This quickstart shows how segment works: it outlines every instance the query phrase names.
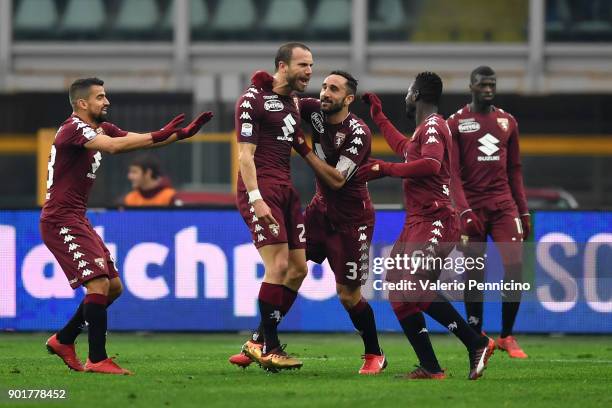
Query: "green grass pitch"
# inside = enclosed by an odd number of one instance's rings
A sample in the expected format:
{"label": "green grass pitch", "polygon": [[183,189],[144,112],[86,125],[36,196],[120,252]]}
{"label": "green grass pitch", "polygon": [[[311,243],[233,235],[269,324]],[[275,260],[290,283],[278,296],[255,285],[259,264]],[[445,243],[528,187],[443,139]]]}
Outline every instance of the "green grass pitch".
{"label": "green grass pitch", "polygon": [[[394,377],[413,368],[416,359],[407,341],[399,334],[381,334],[381,343],[389,359],[389,368],[380,376],[359,376],[361,340],[354,334],[281,334],[281,341],[288,343],[287,350],[303,359],[304,368],[270,375],[254,365],[245,370],[229,365],[227,357],[238,350],[246,336],[234,334],[147,334],[109,333],[108,350],[121,365],[134,371],[134,376],[126,377],[70,372],[57,357],[46,354],[44,342],[49,335],[42,333],[28,334],[0,333],[0,406],[91,407],[213,407],[348,407],[492,407],[585,407],[612,406],[612,338],[600,336],[519,336],[520,342],[531,358],[523,361],[511,360],[501,351],[496,351],[483,378],[473,382],[466,379],[468,371],[467,355],[462,345],[453,337],[446,335],[432,336],[442,366],[446,368],[450,377],[443,381],[406,381]],[[58,401],[15,401],[8,398],[8,389],[66,389],[68,398]],[[81,334],[78,352],[83,359],[86,354],[86,336]]]}

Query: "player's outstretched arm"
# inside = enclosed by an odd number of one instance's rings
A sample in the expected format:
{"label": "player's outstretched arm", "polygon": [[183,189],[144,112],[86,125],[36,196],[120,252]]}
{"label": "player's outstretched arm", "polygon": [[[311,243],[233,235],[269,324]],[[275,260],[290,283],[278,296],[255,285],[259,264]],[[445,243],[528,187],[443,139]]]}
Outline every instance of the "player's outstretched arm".
{"label": "player's outstretched arm", "polygon": [[429,158],[421,158],[408,163],[393,163],[375,159],[372,160],[358,170],[358,177],[367,181],[385,177],[395,177],[399,178],[416,177],[426,177],[438,174],[441,168],[441,163],[437,160]]}
{"label": "player's outstretched arm", "polygon": [[[350,173],[348,166],[341,165],[341,161],[349,160],[342,155],[337,165],[342,166],[341,169],[335,168],[329,165],[313,153],[305,139],[301,129],[298,129],[294,138],[293,146],[297,153],[301,155],[304,160],[313,170],[316,176],[329,187],[334,190],[337,190],[343,187]],[[345,168],[346,166],[346,171],[341,171]]]}
{"label": "player's outstretched arm", "polygon": [[396,129],[388,118],[387,118],[382,109],[382,104],[378,96],[374,93],[365,93],[362,97],[363,101],[370,106],[370,115],[381,131],[388,144],[397,155],[404,157],[404,149],[409,140],[401,132]]}
{"label": "player's outstretched arm", "polygon": [[249,198],[249,202],[254,208],[256,217],[260,220],[268,224],[274,224],[278,225],[278,223],[273,216],[271,210],[264,200],[258,188],[256,169],[254,159],[255,151],[258,145],[246,142],[241,142],[239,145],[239,167],[241,176],[247,190]]}
{"label": "player's outstretched arm", "polygon": [[84,145],[87,149],[103,151],[112,154],[122,153],[145,148],[157,147],[161,147],[179,140],[188,138],[196,134],[206,122],[208,122],[213,116],[213,112],[204,112],[199,115],[190,123],[184,127],[180,126],[184,119],[185,115],[181,114],[174,118],[160,130],[142,134],[141,133],[129,132],[123,137],[112,137],[103,133],[99,134]]}

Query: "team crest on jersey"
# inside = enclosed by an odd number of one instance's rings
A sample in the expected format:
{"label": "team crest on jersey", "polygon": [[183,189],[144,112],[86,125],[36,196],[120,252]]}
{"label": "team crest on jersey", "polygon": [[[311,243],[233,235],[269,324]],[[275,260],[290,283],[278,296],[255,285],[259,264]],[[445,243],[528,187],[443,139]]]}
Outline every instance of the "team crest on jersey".
{"label": "team crest on jersey", "polygon": [[283,103],[279,100],[266,100],[264,104],[264,108],[266,111],[275,112],[281,111],[285,108],[284,107]]}
{"label": "team crest on jersey", "polygon": [[321,134],[324,133],[324,128],[322,115],[321,114],[317,112],[313,112],[311,115],[311,122],[312,126],[317,132]]}
{"label": "team crest on jersey", "polygon": [[500,128],[505,132],[507,132],[509,128],[509,122],[508,118],[497,118],[497,123]]}
{"label": "team crest on jersey", "polygon": [[334,143],[336,147],[340,147],[343,143],[346,138],[346,134],[339,132],[337,132],[334,139]]}

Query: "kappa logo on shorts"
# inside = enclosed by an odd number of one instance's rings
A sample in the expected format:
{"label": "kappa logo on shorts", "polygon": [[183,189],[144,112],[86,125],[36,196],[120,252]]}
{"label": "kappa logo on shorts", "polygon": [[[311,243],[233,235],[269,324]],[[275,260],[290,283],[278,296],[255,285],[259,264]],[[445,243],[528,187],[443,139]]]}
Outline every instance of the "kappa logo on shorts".
{"label": "kappa logo on shorts", "polygon": [[84,267],[89,264],[86,260],[80,260],[77,266],[78,269],[80,269]]}
{"label": "kappa logo on shorts", "polygon": [[263,230],[263,226],[262,228],[259,224],[255,224],[254,230],[256,231],[254,232],[259,232]]}
{"label": "kappa logo on shorts", "polygon": [[76,260],[81,258],[84,254],[78,251],[73,254],[73,260]]}
{"label": "kappa logo on shorts", "polygon": [[439,220],[437,220],[433,222],[432,225],[437,227],[444,228],[442,222]]}
{"label": "kappa logo on shorts", "polygon": [[104,259],[102,258],[97,258],[94,261],[100,268],[104,269]]}
{"label": "kappa logo on shorts", "polygon": [[267,238],[262,234],[258,234],[257,239],[258,242],[264,241]]}
{"label": "kappa logo on shorts", "polygon": [[437,228],[435,228],[430,232],[434,235],[439,236],[437,237],[442,237],[441,231]]}
{"label": "kappa logo on shorts", "polygon": [[367,235],[365,233],[361,233],[359,239],[359,241],[363,241],[367,240]]}
{"label": "kappa logo on shorts", "polygon": [[64,243],[66,243],[70,242],[75,239],[75,237],[71,235],[65,235],[64,238]]}
{"label": "kappa logo on shorts", "polygon": [[69,253],[70,252],[80,247],[80,245],[75,243],[70,243],[68,249]]}
{"label": "kappa logo on shorts", "polygon": [[84,269],[82,273],[82,277],[85,277],[90,275],[93,274],[93,271],[89,269]]}
{"label": "kappa logo on shorts", "polygon": [[59,234],[62,235],[64,235],[68,233],[69,231],[70,233],[70,228],[64,227],[63,226],[60,230]]}
{"label": "kappa logo on shorts", "polygon": [[275,224],[270,224],[269,227],[271,233],[276,237],[278,237],[279,233],[280,233],[280,229],[279,225]]}
{"label": "kappa logo on shorts", "polygon": [[78,278],[74,278],[76,279],[69,280],[69,284],[72,285],[72,284],[77,282],[78,280]]}

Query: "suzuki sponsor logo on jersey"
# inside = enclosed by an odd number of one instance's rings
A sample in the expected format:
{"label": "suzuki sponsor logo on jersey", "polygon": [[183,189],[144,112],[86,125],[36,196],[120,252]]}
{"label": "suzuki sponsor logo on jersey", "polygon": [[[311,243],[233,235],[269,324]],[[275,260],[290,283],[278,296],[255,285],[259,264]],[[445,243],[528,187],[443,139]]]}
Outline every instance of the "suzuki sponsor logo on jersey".
{"label": "suzuki sponsor logo on jersey", "polygon": [[477,140],[482,144],[477,148],[487,156],[478,156],[478,161],[499,161],[500,159],[499,155],[493,155],[500,150],[498,146],[499,140],[495,137],[489,133]]}
{"label": "suzuki sponsor logo on jersey", "polygon": [[264,102],[264,108],[266,111],[275,112],[282,111],[284,108],[282,101],[278,100],[268,100]]}
{"label": "suzuki sponsor logo on jersey", "polygon": [[263,99],[265,100],[278,99],[278,95],[274,94],[272,95],[263,95]]}
{"label": "suzuki sponsor logo on jersey", "polygon": [[324,123],[323,118],[321,114],[317,112],[313,112],[311,115],[311,123],[316,132],[323,134],[324,132]]}
{"label": "suzuki sponsor logo on jersey", "polygon": [[480,125],[479,123],[474,121],[469,121],[471,122],[467,122],[461,123],[459,124],[458,129],[460,133],[471,133],[480,130]]}

